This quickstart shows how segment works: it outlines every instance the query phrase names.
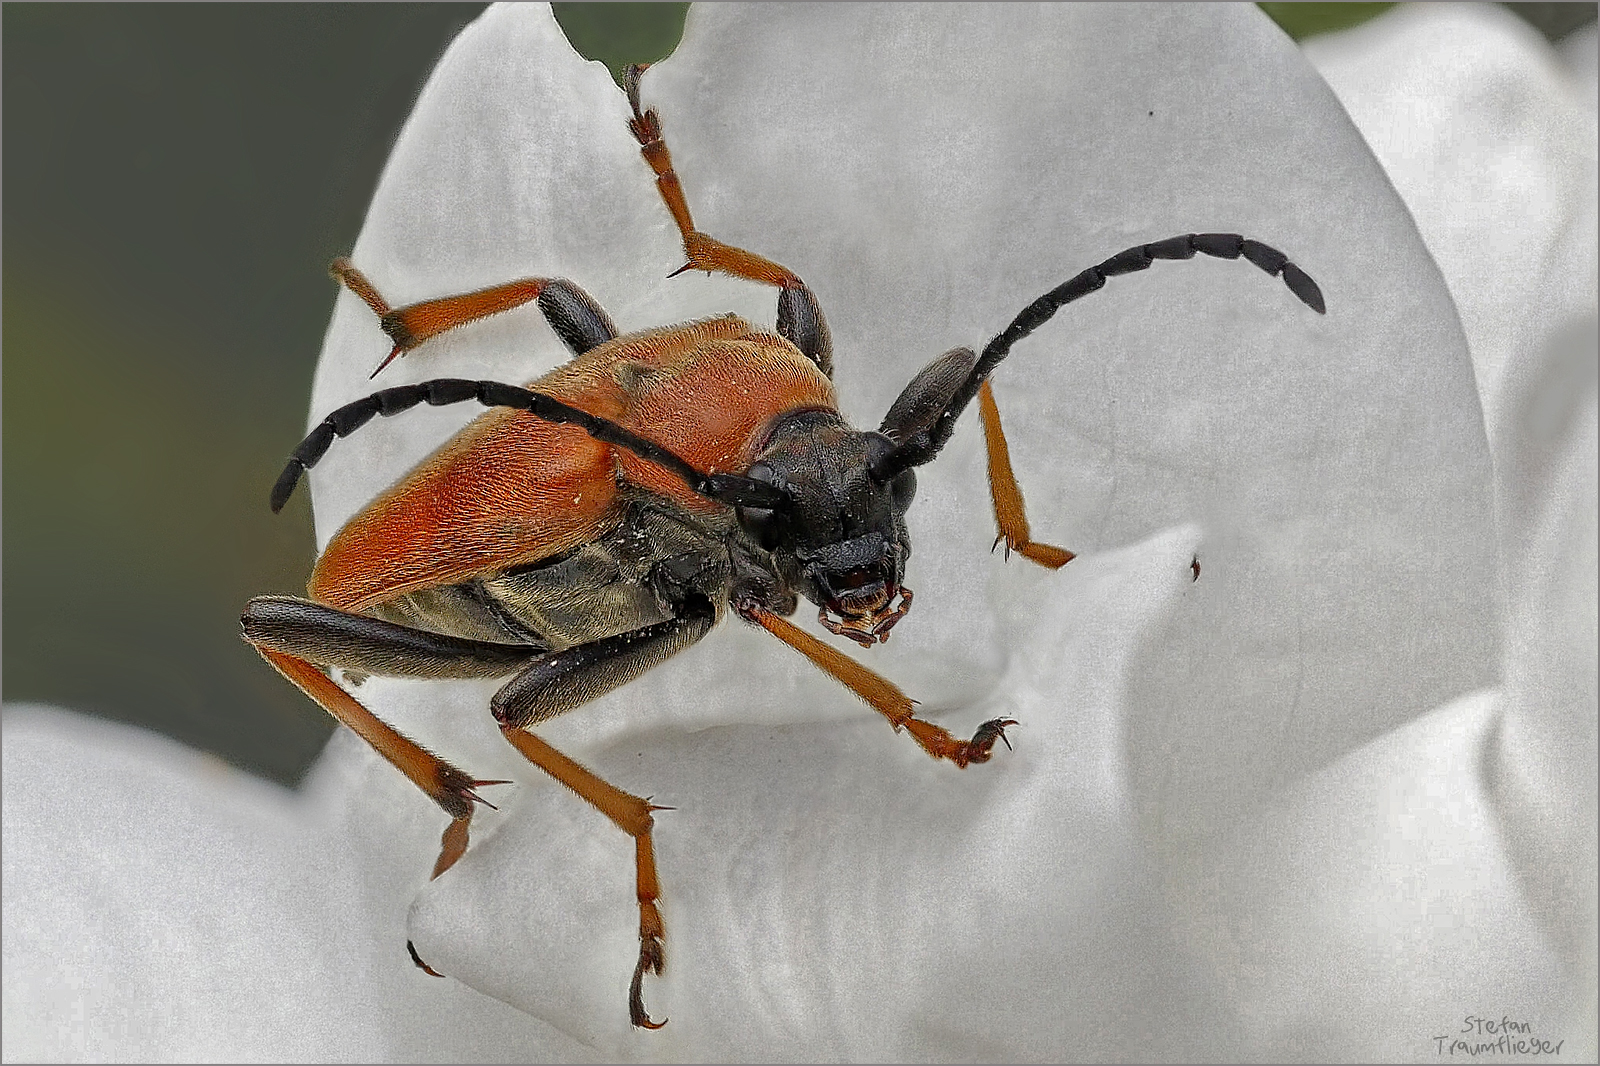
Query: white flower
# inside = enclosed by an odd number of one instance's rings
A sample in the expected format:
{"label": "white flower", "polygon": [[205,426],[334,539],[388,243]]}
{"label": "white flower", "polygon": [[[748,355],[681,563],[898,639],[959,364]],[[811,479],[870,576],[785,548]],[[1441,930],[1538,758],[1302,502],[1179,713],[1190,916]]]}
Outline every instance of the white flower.
{"label": "white flower", "polygon": [[[1492,316],[1433,240],[1431,205],[1469,203],[1472,189],[1407,181],[1349,100],[1407,204],[1302,54],[1253,7],[706,5],[692,10],[682,46],[644,79],[701,229],[782,262],[808,280],[830,318],[844,413],[871,427],[915,370],[954,344],[981,345],[1034,297],[1123,247],[1192,231],[1242,232],[1283,250],[1322,285],[1325,319],[1247,263],[1197,259],[1114,280],[1017,347],[993,378],[1036,535],[1081,553],[1057,574],[994,555],[978,432],[967,424],[923,476],[912,518],[914,611],[867,661],[959,734],[998,714],[1020,719],[1012,751],[965,771],[932,762],[839,687],[760,632],[728,623],[688,653],[540,733],[619,785],[677,808],[657,818],[669,969],[645,994],[665,1031],[631,1032],[623,1006],[636,943],[631,841],[506,748],[485,709],[492,686],[368,681],[359,698],[479,777],[511,777],[459,865],[423,888],[444,818],[392,769],[341,734],[298,804],[206,782],[180,759],[151,796],[113,756],[54,740],[52,719],[7,715],[6,1056],[776,1059],[1437,1058],[1432,1037],[1494,1011],[1592,1055],[1593,897],[1594,667],[1576,649],[1594,626],[1594,347],[1512,346],[1497,360],[1494,469],[1468,343]],[[602,68],[575,58],[544,7],[495,7],[451,46],[396,146],[353,258],[394,304],[532,274],[572,278],[629,330],[727,310],[770,323],[774,292],[732,280],[663,276],[682,262],[674,230],[625,126],[626,103]],[[476,411],[418,409],[338,442],[312,476],[320,540]],[[386,371],[382,386],[446,375],[528,381],[565,355],[530,307],[435,340]],[[364,305],[342,296],[317,374],[312,418],[361,394],[387,343]],[[77,829],[92,839],[47,858],[64,829],[46,785],[65,767],[97,778],[126,816]],[[1588,200],[1588,277],[1552,276],[1593,308],[1593,113],[1585,159],[1553,132],[1529,151]],[[114,825],[161,859],[108,886],[59,879],[105,852],[94,835]],[[163,834],[187,812],[220,843],[203,863]],[[73,913],[98,916],[102,954],[76,948]],[[1530,437],[1553,379],[1559,434]],[[461,985],[410,969],[406,937]],[[1549,207],[1552,234],[1581,196]],[[1496,500],[1509,562],[1499,577]]]}

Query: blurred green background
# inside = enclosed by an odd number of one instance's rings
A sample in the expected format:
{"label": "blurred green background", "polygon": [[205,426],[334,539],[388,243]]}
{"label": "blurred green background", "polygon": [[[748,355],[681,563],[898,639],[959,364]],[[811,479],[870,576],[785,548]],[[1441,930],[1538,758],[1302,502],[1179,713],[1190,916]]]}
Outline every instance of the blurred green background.
{"label": "blurred green background", "polygon": [[[238,640],[237,613],[252,594],[301,591],[314,553],[306,493],[274,517],[266,493],[306,426],[311,374],[336,291],[324,267],[352,246],[390,146],[438,56],[484,5],[6,4],[0,11],[3,46],[3,594],[3,699],[41,701],[153,728],[281,782],[294,783],[318,752],[333,723]],[[558,19],[579,51],[619,69],[668,54],[681,32],[685,4],[555,4]],[[1296,38],[1364,21],[1390,4],[1261,4]],[[1554,38],[1595,17],[1595,3],[1510,5]]]}

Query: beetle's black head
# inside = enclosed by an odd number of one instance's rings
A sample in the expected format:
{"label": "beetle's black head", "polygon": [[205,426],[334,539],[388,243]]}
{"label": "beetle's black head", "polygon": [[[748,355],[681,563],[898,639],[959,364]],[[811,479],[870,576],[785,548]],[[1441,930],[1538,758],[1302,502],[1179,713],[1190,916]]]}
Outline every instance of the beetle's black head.
{"label": "beetle's black head", "polygon": [[915,475],[910,469],[885,482],[871,473],[894,444],[882,434],[859,432],[832,410],[805,410],[784,415],[771,428],[746,476],[776,486],[788,496],[786,506],[772,510],[740,508],[740,519],[747,533],[773,555],[781,578],[821,608],[819,619],[832,631],[868,646],[883,639],[909,606],[912,594],[900,585],[911,549],[904,518],[915,492]]}

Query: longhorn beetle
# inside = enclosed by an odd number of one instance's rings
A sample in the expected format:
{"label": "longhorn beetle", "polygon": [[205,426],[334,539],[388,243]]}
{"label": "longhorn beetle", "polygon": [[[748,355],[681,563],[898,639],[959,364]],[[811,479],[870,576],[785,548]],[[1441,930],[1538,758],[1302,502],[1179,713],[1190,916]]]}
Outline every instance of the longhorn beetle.
{"label": "longhorn beetle", "polygon": [[500,783],[475,779],[382,722],[330,678],[328,671],[417,678],[509,678],[489,705],[506,739],[530,761],[588,801],[635,839],[640,949],[628,996],[632,1024],[656,1029],[641,1000],[642,976],[662,972],[665,956],[652,837],[654,805],[613,786],[537,737],[529,728],[619,687],[704,637],[729,608],[792,647],[910,735],[929,755],[962,766],[985,762],[1012,719],[988,720],[966,741],[914,716],[912,701],[895,685],[789,622],[801,595],[818,607],[822,626],[867,648],[886,640],[913,601],[902,581],[910,551],[905,515],[916,491],[915,468],[934,460],[975,396],[979,402],[999,544],[1053,570],[1074,553],[1032,540],[988,377],[1010,350],[1068,303],[1157,260],[1243,256],[1320,314],[1325,303],[1315,282],[1278,250],[1235,234],[1189,234],[1130,248],[1080,273],[1030,304],[978,353],[958,347],[935,359],[905,387],[875,432],[860,432],[842,420],[831,381],[832,339],[815,296],[794,272],[696,230],[654,111],[640,109],[638,66],[624,77],[633,133],[681,235],[690,268],[750,279],[778,288],[776,334],[731,315],[620,336],[606,313],[572,281],[536,277],[393,309],[348,259],[334,262],[332,274],[371,307],[394,346],[377,370],[442,332],[533,301],[574,357],[527,388],[490,380],[439,379],[379,391],[331,412],[295,450],[270,495],[275,512],[336,438],[417,405],[473,401],[492,407],[344,525],[317,559],[305,599],[269,595],[250,600],[242,616],[243,635],[273,667],[373,747],[451,815],[432,876],[438,877],[464,853],[478,787]]}

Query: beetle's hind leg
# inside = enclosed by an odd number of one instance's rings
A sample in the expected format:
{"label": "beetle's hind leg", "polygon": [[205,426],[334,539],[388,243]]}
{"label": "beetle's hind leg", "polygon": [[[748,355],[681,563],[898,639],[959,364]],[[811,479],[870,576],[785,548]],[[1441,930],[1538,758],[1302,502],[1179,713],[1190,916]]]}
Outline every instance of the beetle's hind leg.
{"label": "beetle's hind leg", "polygon": [[651,1021],[642,1001],[642,983],[645,973],[660,974],[665,963],[664,926],[658,905],[659,883],[653,851],[653,811],[664,809],[614,786],[526,729],[527,725],[553,717],[616,688],[701,639],[716,622],[715,607],[703,597],[690,596],[678,616],[638,630],[576,646],[541,657],[499,691],[490,704],[507,740],[527,759],[585,800],[635,840],[640,949],[629,992],[630,1021],[636,1026],[658,1028],[666,1023]]}
{"label": "beetle's hind leg", "polygon": [[766,258],[717,240],[695,228],[680,180],[676,174],[663,136],[658,113],[641,108],[639,81],[645,66],[635,64],[626,70],[625,85],[633,115],[628,126],[641,147],[641,153],[656,175],[658,190],[680,232],[688,261],[669,277],[692,269],[723,273],[779,287],[777,331],[809,357],[831,378],[832,365],[831,335],[815,295],[792,271]]}
{"label": "beetle's hind leg", "polygon": [[276,670],[339,721],[353,730],[440,806],[452,819],[441,838],[441,851],[430,877],[436,878],[456,862],[466,849],[473,803],[488,803],[475,790],[482,786],[507,782],[478,780],[419,745],[378,718],[336,684],[317,665],[304,658],[257,646],[257,650]]}
{"label": "beetle's hind leg", "polygon": [[548,649],[539,646],[463,640],[351,613],[293,597],[267,596],[250,600],[241,618],[244,638],[278,671],[344,725],[352,729],[451,816],[432,875],[437,878],[465,852],[474,803],[487,803],[475,789],[502,781],[477,780],[389,726],[331,680],[323,668],[333,667],[380,675],[434,678],[485,678],[506,676]]}
{"label": "beetle's hind leg", "polygon": [[478,290],[411,304],[397,309],[391,307],[375,287],[347,258],[335,259],[329,272],[378,314],[381,327],[393,340],[393,348],[370,376],[374,377],[388,364],[428,340],[458,326],[536,301],[553,329],[576,356],[617,337],[617,329],[600,305],[579,287],[567,280],[530,277]]}

